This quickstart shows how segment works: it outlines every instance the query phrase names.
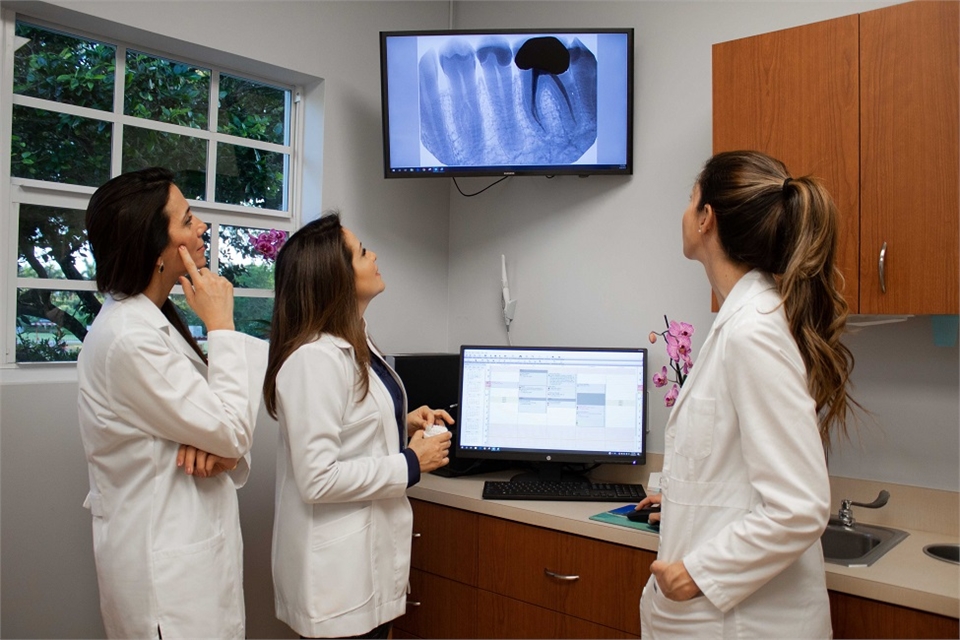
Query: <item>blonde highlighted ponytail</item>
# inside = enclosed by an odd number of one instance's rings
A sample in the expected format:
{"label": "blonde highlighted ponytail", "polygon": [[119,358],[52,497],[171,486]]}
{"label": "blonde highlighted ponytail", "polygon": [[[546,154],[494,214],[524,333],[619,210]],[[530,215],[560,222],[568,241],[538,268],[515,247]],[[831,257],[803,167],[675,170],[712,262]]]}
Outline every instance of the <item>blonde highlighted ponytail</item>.
{"label": "blonde highlighted ponytail", "polygon": [[734,151],[718,154],[707,162],[697,181],[700,188],[700,210],[709,202],[715,213],[720,241],[728,257],[735,262],[772,273],[778,284],[789,326],[806,366],[808,388],[816,403],[824,446],[829,448],[833,436],[848,437],[847,420],[850,408],[859,406],[849,395],[850,375],[854,365],[853,355],[841,341],[846,325],[848,307],[838,288],[844,282],[835,264],[837,250],[838,214],[832,198],[818,179],[810,177],[792,178],[782,162],[757,151]]}

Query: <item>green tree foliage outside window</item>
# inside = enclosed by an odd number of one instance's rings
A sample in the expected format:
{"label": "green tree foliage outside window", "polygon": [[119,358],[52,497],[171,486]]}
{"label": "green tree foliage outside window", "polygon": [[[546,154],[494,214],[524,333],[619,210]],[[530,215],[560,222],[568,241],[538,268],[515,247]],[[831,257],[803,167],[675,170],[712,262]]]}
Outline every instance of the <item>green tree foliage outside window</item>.
{"label": "green tree foliage outside window", "polygon": [[[184,129],[182,134],[159,130],[153,126],[122,125],[122,172],[161,165],[174,171],[177,184],[189,199],[204,200],[211,178],[215,202],[276,210],[285,210],[289,155],[238,143],[209,144],[203,137],[193,137],[188,130],[208,131],[212,78],[219,77],[217,132],[241,139],[279,145],[288,145],[290,91],[173,60],[128,49],[125,58],[123,115]],[[14,54],[13,94],[51,102],[49,109],[17,104],[13,108],[11,175],[16,178],[97,187],[110,179],[112,137],[119,134],[113,123],[117,46],[17,21],[15,34],[27,41]],[[103,300],[93,291],[63,291],[23,287],[17,289],[16,334],[17,361],[75,360],[79,347]],[[92,262],[86,242],[82,212],[21,205],[18,235],[18,278],[92,280]],[[221,270],[240,288],[272,288],[272,264],[259,263],[243,243],[244,229],[221,225],[219,238],[231,246],[230,256],[239,262],[226,261],[221,251]],[[237,329],[263,337],[274,302],[269,298],[236,298]],[[104,120],[63,112],[57,105],[70,105],[105,112]],[[217,175],[207,176],[208,152],[215,150]],[[189,324],[200,325],[187,310]]]}

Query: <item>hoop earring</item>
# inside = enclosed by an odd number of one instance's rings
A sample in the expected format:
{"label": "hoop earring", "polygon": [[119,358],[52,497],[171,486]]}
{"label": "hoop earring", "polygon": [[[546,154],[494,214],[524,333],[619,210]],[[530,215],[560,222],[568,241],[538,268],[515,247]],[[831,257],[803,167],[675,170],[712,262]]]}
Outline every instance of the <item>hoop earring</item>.
{"label": "hoop earring", "polygon": [[162,274],[164,270],[164,264],[161,260],[161,262],[158,268],[159,273],[161,273]]}

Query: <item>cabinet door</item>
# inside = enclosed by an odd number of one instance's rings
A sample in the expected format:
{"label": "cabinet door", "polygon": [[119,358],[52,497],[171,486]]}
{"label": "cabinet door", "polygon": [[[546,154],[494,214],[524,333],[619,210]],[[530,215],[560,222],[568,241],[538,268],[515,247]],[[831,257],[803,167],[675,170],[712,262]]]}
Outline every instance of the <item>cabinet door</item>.
{"label": "cabinet door", "polygon": [[841,226],[837,265],[846,280],[843,291],[852,313],[858,310],[859,229],[860,203],[859,166],[859,136],[858,15],[846,17],[718,44],[713,46],[713,153],[745,149],[759,150],[783,161],[793,176],[813,175],[821,178],[837,204]]}
{"label": "cabinet door", "polygon": [[548,576],[547,571],[559,574],[562,570],[559,566],[559,533],[549,530],[491,517],[482,517],[479,522],[479,545],[481,562],[479,568],[478,585],[481,589],[498,593],[550,609],[556,610],[560,586],[565,586],[566,581]]}
{"label": "cabinet door", "polygon": [[479,594],[478,607],[480,614],[478,625],[479,638],[634,638],[638,636],[587,621],[500,595],[481,590]]}
{"label": "cabinet door", "polygon": [[477,588],[419,570],[412,569],[410,579],[410,593],[408,597],[407,613],[396,621],[394,625],[397,629],[407,634],[422,638],[477,638]]}
{"label": "cabinet door", "polygon": [[478,514],[418,500],[411,500],[414,516],[414,520],[411,563],[413,567],[470,585],[477,585],[478,539]]}
{"label": "cabinet door", "polygon": [[[957,314],[960,264],[960,212],[958,137],[960,74],[958,40],[960,3],[919,1],[861,13],[861,236],[861,313]],[[885,242],[885,293],[880,284],[879,253]]]}
{"label": "cabinet door", "polygon": [[855,638],[954,638],[960,637],[960,625],[956,619],[832,591],[829,593],[834,637],[838,639]]}
{"label": "cabinet door", "polygon": [[576,536],[564,534],[561,539],[561,559],[578,573],[579,578],[560,590],[560,611],[610,627],[623,630],[639,636],[640,632],[639,604],[641,592],[650,575],[649,566],[656,558],[655,553]]}

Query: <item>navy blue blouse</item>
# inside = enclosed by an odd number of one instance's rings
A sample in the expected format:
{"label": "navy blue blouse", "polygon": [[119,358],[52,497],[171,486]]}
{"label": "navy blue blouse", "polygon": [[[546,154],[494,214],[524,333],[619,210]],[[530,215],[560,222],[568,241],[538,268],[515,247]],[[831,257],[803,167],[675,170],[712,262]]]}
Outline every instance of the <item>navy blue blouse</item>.
{"label": "navy blue blouse", "polygon": [[391,374],[385,362],[377,355],[371,351],[371,367],[383,383],[390,394],[394,404],[401,452],[406,456],[408,472],[408,488],[419,482],[420,476],[419,460],[414,452],[406,447],[407,436],[406,419],[404,412],[404,401],[403,390],[398,382]]}

